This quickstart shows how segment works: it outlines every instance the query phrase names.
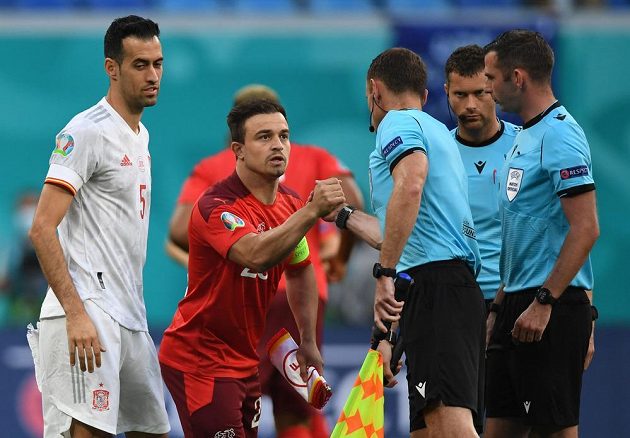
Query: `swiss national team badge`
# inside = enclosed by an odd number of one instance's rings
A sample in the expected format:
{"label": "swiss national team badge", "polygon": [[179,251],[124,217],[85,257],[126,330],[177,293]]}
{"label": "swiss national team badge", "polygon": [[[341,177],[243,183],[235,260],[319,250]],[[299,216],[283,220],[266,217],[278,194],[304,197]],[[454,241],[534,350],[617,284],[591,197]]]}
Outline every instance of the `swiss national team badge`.
{"label": "swiss national team badge", "polygon": [[[92,409],[100,411],[104,411],[109,410],[109,391],[102,389],[93,390]],[[101,383],[100,386],[104,386]]]}
{"label": "swiss national team badge", "polygon": [[521,169],[514,168],[510,168],[508,174],[506,185],[506,193],[507,197],[510,202],[514,200],[518,193],[520,189],[523,177],[524,171]]}

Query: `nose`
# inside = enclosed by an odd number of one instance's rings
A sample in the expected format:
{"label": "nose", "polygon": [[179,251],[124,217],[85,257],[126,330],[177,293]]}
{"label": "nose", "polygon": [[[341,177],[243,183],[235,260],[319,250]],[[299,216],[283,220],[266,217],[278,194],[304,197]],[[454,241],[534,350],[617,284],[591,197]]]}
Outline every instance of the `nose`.
{"label": "nose", "polygon": [[476,108],[476,106],[477,100],[475,96],[471,94],[469,94],[467,98],[466,107],[468,109],[472,110]]}
{"label": "nose", "polygon": [[151,66],[147,69],[147,81],[151,83],[157,83],[159,79],[159,75],[157,70],[155,67]]}
{"label": "nose", "polygon": [[272,147],[272,150],[277,151],[282,151],[284,148],[284,146],[279,136],[274,136],[273,139],[271,147]]}

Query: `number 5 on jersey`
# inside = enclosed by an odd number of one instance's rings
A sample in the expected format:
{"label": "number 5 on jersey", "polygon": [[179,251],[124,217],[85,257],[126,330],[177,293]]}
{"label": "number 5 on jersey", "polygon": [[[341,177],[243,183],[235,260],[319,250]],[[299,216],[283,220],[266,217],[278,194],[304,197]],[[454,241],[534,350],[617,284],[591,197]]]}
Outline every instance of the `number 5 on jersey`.
{"label": "number 5 on jersey", "polygon": [[148,187],[144,184],[140,184],[139,188],[140,204],[141,204],[140,215],[141,219],[145,219],[144,218],[146,207],[146,200],[144,196],[143,192]]}

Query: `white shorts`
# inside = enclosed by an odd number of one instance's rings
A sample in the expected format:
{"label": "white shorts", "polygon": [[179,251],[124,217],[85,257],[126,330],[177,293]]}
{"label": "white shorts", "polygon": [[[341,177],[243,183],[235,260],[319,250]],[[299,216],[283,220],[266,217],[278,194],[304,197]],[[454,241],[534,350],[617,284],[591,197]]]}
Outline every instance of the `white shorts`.
{"label": "white shorts", "polygon": [[65,317],[42,319],[37,330],[29,329],[28,337],[35,363],[36,378],[43,398],[44,438],[68,436],[72,418],[111,434],[133,431],[157,434],[167,433],[170,429],[164,400],[163,385],[155,347],[149,333],[131,331],[121,326],[89,299],[84,305],[97,330],[101,344],[107,350],[101,354],[101,366],[92,373],[81,371],[78,364],[71,368],[69,361],[68,343]]}

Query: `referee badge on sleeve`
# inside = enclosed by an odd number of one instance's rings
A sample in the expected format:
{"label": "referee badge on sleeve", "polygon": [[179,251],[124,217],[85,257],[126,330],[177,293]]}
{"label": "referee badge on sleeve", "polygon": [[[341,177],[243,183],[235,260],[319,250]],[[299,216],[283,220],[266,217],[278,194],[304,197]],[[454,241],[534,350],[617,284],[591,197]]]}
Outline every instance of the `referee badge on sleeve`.
{"label": "referee badge on sleeve", "polygon": [[521,169],[514,168],[510,168],[508,174],[506,184],[506,194],[509,201],[512,202],[517,195],[520,189],[523,177],[524,171]]}

